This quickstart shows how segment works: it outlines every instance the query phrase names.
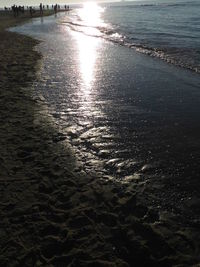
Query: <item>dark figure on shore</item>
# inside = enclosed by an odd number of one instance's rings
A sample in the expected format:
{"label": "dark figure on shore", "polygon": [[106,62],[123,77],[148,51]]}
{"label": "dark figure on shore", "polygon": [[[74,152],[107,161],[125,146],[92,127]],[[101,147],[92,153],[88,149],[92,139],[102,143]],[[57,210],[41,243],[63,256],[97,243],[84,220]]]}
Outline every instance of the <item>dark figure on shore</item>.
{"label": "dark figure on shore", "polygon": [[19,6],[18,8],[18,12],[24,14],[24,6]]}
{"label": "dark figure on shore", "polygon": [[17,14],[16,13],[16,6],[14,4],[12,7],[12,11],[14,15],[15,18]]}
{"label": "dark figure on shore", "polygon": [[49,5],[47,5],[47,10],[49,10]]}
{"label": "dark figure on shore", "polygon": [[19,14],[19,7],[15,6],[16,14],[17,17]]}
{"label": "dark figure on shore", "polygon": [[32,17],[33,13],[33,9],[31,5],[29,8],[29,9],[31,17]]}
{"label": "dark figure on shore", "polygon": [[19,16],[19,7],[17,6],[15,6],[15,10],[16,16]]}
{"label": "dark figure on shore", "polygon": [[24,14],[24,10],[25,10],[24,6],[19,6],[13,5],[11,8],[13,13],[15,17],[19,16],[19,13]]}
{"label": "dark figure on shore", "polygon": [[43,15],[43,7],[41,2],[39,8],[40,6],[40,15]]}
{"label": "dark figure on shore", "polygon": [[54,11],[56,15],[58,7],[57,3],[54,7]]}

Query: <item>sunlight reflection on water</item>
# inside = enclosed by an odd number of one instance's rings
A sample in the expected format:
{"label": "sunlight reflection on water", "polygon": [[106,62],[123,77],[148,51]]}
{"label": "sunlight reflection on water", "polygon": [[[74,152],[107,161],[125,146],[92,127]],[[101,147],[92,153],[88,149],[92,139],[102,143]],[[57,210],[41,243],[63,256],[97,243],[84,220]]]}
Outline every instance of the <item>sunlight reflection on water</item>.
{"label": "sunlight reflection on water", "polygon": [[88,2],[83,5],[83,8],[80,9],[78,13],[82,21],[84,21],[86,25],[95,27],[97,26],[101,26],[103,25],[103,21],[101,17],[101,13],[105,10],[103,8],[97,5],[97,3],[93,2]]}
{"label": "sunlight reflection on water", "polygon": [[[99,45],[100,41],[96,38],[93,38],[77,32],[73,32],[74,35],[77,41],[79,54],[80,66],[80,71],[82,76],[83,86],[84,91],[87,96],[89,95],[91,90],[92,84],[95,79],[95,66],[97,63],[97,49]],[[82,6],[84,7],[79,10],[79,14],[80,18],[84,23],[85,24],[89,26],[94,27],[103,23],[101,16],[103,9],[100,7],[95,3],[91,2],[87,2]],[[95,30],[94,28],[86,27],[85,32],[86,30],[86,34],[89,34],[91,30]]]}
{"label": "sunlight reflection on water", "polygon": [[80,33],[74,32],[73,33],[77,41],[78,49],[79,53],[80,69],[82,80],[83,85],[82,88],[87,96],[89,95],[92,89],[92,85],[95,80],[95,72],[97,61],[97,49],[101,41],[96,38],[86,36]]}

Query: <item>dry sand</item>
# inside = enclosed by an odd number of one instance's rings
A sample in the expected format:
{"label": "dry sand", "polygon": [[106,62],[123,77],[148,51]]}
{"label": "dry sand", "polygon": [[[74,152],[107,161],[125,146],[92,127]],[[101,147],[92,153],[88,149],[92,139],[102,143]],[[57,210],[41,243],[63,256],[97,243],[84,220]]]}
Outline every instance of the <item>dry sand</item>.
{"label": "dry sand", "polygon": [[37,77],[37,71],[40,65],[41,55],[34,51],[34,46],[38,43],[31,38],[4,31],[5,27],[17,23],[14,19],[9,20],[1,17],[0,44],[0,150],[0,266],[95,266],[120,266],[191,266],[199,262],[199,251],[198,242],[190,231],[190,226],[181,226],[181,220],[174,215],[166,212],[158,213],[154,210],[146,207],[138,193],[133,184],[122,184],[86,176],[81,169],[81,165],[73,156],[73,149],[67,144],[66,136],[62,133],[49,115],[43,98],[32,99],[31,94],[31,84]]}

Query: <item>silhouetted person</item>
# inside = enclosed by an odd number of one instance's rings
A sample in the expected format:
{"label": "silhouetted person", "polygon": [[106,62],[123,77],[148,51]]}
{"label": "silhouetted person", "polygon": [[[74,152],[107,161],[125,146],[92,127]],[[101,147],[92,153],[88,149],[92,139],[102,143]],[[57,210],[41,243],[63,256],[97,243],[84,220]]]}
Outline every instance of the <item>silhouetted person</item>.
{"label": "silhouetted person", "polygon": [[41,2],[39,8],[40,6],[40,15],[43,15],[43,7]]}
{"label": "silhouetted person", "polygon": [[13,10],[14,17],[18,16],[18,9],[16,5],[13,5],[12,8],[12,12]]}
{"label": "silhouetted person", "polygon": [[17,6],[15,6],[15,11],[17,17],[19,14],[19,10]]}
{"label": "silhouetted person", "polygon": [[18,6],[17,8],[18,16],[21,12],[22,14],[22,6]]}
{"label": "silhouetted person", "polygon": [[54,11],[56,15],[58,7],[57,3],[54,7]]}
{"label": "silhouetted person", "polygon": [[32,18],[33,13],[33,9],[31,5],[29,8],[29,11]]}

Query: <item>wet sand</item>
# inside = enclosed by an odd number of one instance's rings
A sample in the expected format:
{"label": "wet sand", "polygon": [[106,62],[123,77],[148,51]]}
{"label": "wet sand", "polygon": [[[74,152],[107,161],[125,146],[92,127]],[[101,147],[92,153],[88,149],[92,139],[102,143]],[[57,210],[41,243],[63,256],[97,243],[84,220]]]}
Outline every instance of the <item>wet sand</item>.
{"label": "wet sand", "polygon": [[0,36],[1,41],[0,68],[0,118],[1,122],[0,133],[0,183],[1,187],[0,208],[1,225],[0,238],[0,266],[7,266],[149,266],[192,266],[199,263],[199,252],[198,221],[191,225],[186,223],[181,216],[166,211],[160,212],[145,205],[145,198],[150,192],[147,187],[137,187],[137,183],[118,183],[114,181],[106,181],[84,173],[82,165],[73,155],[73,149],[67,142],[67,137],[55,123],[54,119],[49,115],[47,107],[42,97],[32,98],[32,84],[37,78],[37,71],[40,67],[41,56],[34,49],[37,42],[31,38],[4,31],[1,27]]}

